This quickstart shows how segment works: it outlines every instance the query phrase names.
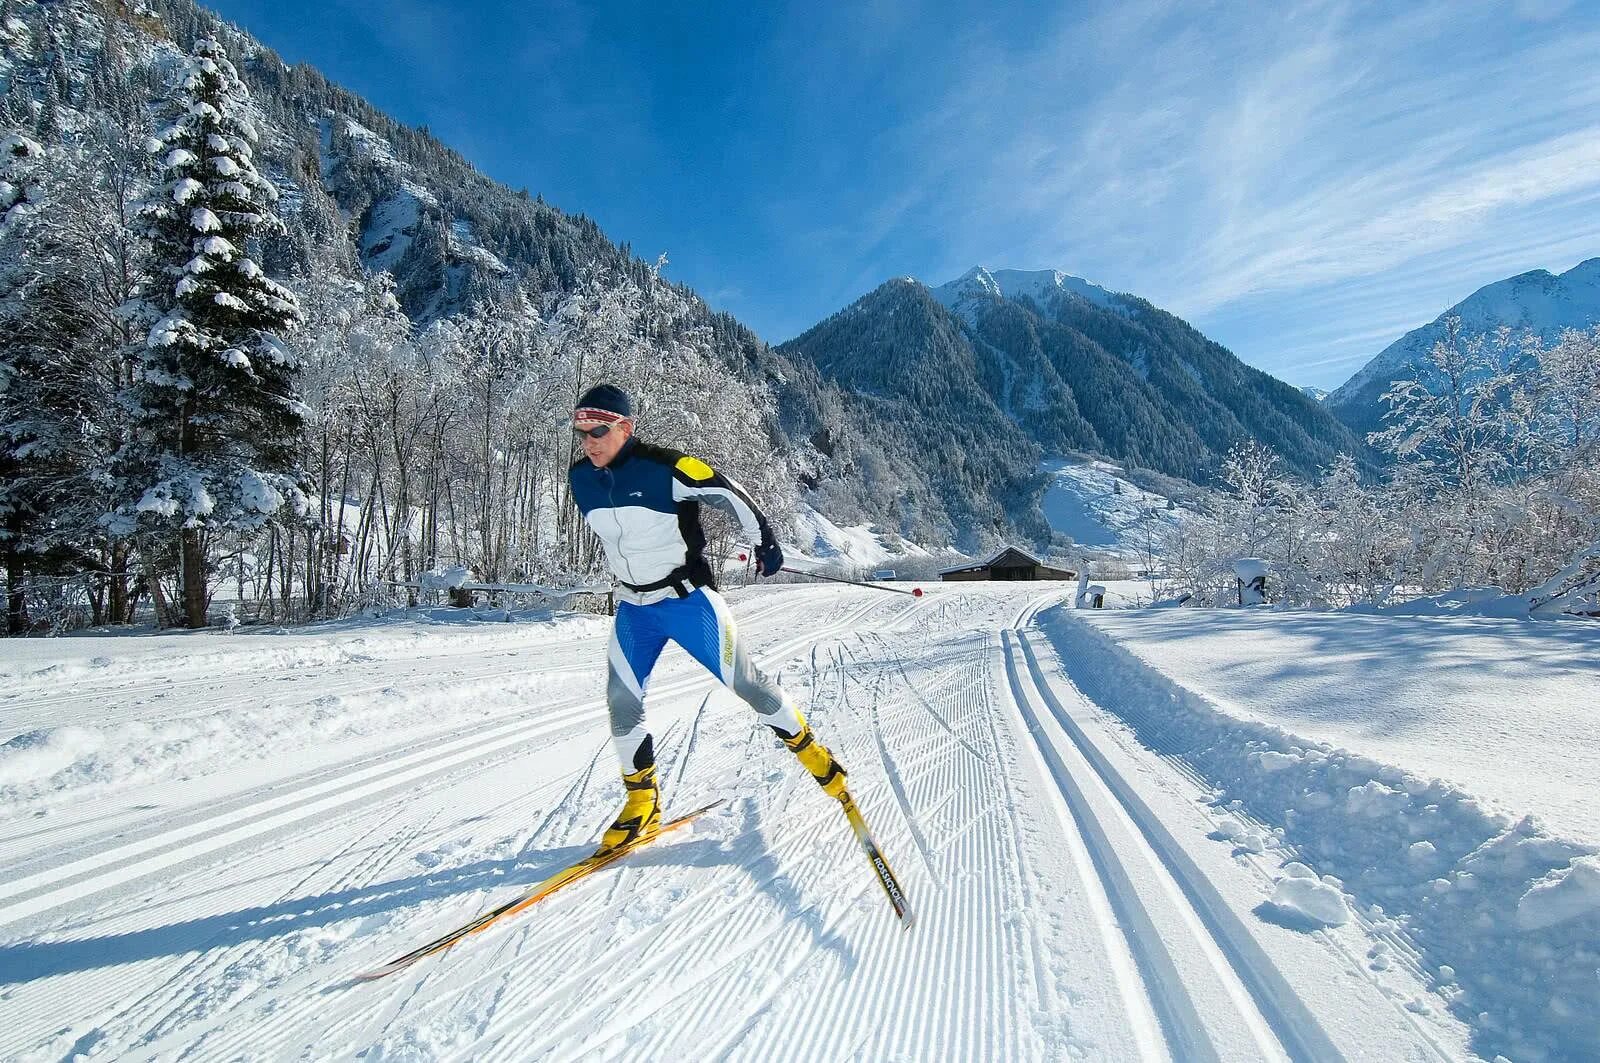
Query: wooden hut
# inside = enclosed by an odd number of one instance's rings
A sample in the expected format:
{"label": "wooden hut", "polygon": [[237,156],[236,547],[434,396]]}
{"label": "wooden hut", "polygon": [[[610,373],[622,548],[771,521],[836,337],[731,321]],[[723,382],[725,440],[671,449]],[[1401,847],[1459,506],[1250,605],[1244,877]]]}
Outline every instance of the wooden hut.
{"label": "wooden hut", "polygon": [[939,574],[942,581],[1006,581],[1073,580],[1077,578],[1077,571],[1049,565],[1027,552],[1015,547],[1006,547],[983,561],[943,570]]}

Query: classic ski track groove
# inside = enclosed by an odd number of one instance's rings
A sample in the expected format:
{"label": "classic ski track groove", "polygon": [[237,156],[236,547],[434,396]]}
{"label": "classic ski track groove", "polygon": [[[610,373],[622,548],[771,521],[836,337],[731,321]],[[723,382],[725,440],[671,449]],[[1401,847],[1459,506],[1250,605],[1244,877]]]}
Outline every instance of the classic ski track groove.
{"label": "classic ski track groove", "polygon": [[[1045,954],[1037,922],[1029,921],[1027,937],[1023,943],[1026,950],[1034,995],[1033,1003],[1036,1022],[1052,1021],[1061,1011],[1055,980],[1044,959]],[[1001,793],[1006,814],[1013,827],[1007,835],[1009,849],[1018,872],[1017,882],[1023,908],[1032,911],[1035,906],[1031,887],[1033,875],[1025,850],[1017,838],[1022,823],[1011,772],[996,770],[1001,782]],[[1001,748],[998,724],[990,686],[984,685],[983,714],[992,748],[998,760]],[[986,659],[995,656],[990,636],[985,636],[982,651]]]}
{"label": "classic ski track groove", "polygon": [[[1028,643],[1023,621],[1008,633],[1007,663],[1018,708],[1035,724],[1030,729],[1055,765],[1057,778],[1094,851],[1109,893],[1134,931],[1128,935],[1174,1046],[1182,1058],[1218,1057],[1211,1022],[1217,1013],[1197,1006],[1194,994],[1202,988],[1194,976],[1182,977],[1178,955],[1152,931],[1162,921],[1170,935],[1174,923],[1169,912],[1163,920],[1160,895],[1138,889],[1139,876],[1128,869],[1129,854],[1108,839],[1125,834],[1113,820],[1124,815],[1136,841],[1164,878],[1165,898],[1174,904],[1180,925],[1187,925],[1220,978],[1232,983],[1228,997],[1261,1053],[1271,1044],[1295,1060],[1338,1060],[1344,1058],[1244,925],[1239,922],[1206,877],[1189,861],[1166,828],[1055,699]],[[1090,770],[1075,774],[1062,755],[1076,758]],[[1028,701],[1031,691],[1043,708],[1039,714]],[[1141,926],[1150,932],[1150,940],[1140,941]]]}
{"label": "classic ski track groove", "polygon": [[1141,1058],[1192,1060],[1216,1061],[1220,1059],[1196,1004],[1134,884],[1133,875],[1119,857],[1116,846],[1072,780],[1072,771],[1041,731],[1043,726],[1015,669],[1010,631],[1002,632],[1002,650],[1011,687],[1011,697],[1025,732],[1033,736],[1041,755],[1067,806],[1062,828],[1079,838],[1086,851],[1088,870],[1106,901],[1100,917],[1105,933],[1119,935],[1133,959],[1134,970],[1122,972],[1121,988],[1130,1009],[1155,1016],[1164,1043],[1159,1047],[1146,1040],[1139,1048]]}

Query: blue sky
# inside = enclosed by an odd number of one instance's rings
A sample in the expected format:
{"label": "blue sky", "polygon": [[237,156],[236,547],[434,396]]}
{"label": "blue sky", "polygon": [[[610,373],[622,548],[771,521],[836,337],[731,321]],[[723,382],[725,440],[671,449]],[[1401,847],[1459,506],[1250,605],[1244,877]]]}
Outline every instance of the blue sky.
{"label": "blue sky", "polygon": [[1336,385],[1395,338],[1487,283],[1536,267],[1558,272],[1600,253],[1600,9],[1589,0],[1409,3],[906,3],[896,0],[796,4],[459,2],[408,0],[221,0],[210,5],[294,61],[307,61],[405,123],[425,125],[494,178],[591,217],[646,258],[667,251],[672,274],[776,343],[792,336],[894,275],[943,283],[972,266],[1065,270],[1175,311],[1249,362],[1296,384]]}

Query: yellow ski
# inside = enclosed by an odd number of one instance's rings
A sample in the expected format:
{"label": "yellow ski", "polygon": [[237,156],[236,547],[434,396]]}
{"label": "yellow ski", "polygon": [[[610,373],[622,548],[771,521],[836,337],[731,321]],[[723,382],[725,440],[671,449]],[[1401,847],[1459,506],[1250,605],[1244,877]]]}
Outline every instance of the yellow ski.
{"label": "yellow ski", "polygon": [[876,876],[897,916],[902,922],[904,928],[909,929],[913,922],[913,916],[906,898],[879,847],[870,832],[860,811],[847,791],[840,800],[855,835],[865,852]]}
{"label": "yellow ski", "polygon": [[611,864],[662,836],[687,824],[723,803],[719,800],[663,824],[656,834],[589,857],[550,876],[522,895],[484,913],[465,925],[379,967],[356,976],[357,981],[370,981],[395,973],[426,957],[445,950],[470,935],[480,932],[502,919],[515,915],[563,888]]}

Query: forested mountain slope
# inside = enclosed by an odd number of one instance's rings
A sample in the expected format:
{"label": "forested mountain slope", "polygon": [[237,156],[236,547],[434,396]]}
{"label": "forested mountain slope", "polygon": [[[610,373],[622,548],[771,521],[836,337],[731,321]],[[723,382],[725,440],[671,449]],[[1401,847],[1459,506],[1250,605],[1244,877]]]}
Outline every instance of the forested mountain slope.
{"label": "forested mountain slope", "polygon": [[1134,296],[1115,294],[1059,272],[993,271],[978,267],[951,283],[931,289],[911,279],[892,280],[779,349],[782,354],[814,361],[827,378],[887,401],[904,400],[923,418],[993,441],[1021,435],[1047,453],[1087,451],[1199,482],[1209,478],[1230,446],[1251,437],[1272,447],[1292,470],[1311,475],[1342,451],[1365,455],[1364,445],[1298,390],[1245,364],[1181,320]]}

